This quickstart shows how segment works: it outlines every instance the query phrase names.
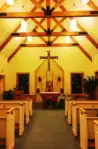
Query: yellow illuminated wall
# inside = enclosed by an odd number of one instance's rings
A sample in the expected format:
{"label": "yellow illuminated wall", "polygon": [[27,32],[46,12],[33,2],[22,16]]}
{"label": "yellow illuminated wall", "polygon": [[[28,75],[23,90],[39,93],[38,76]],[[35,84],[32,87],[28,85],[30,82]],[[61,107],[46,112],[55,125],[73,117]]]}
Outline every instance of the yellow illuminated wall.
{"label": "yellow illuminated wall", "polygon": [[6,89],[10,89],[15,87],[16,85],[16,73],[19,72],[19,73],[24,72],[29,72],[30,74],[30,93],[35,92],[35,71],[36,69],[42,62],[39,57],[42,56],[46,56],[47,54],[47,50],[51,50],[51,55],[54,56],[58,56],[59,58],[60,59],[56,60],[59,65],[63,68],[65,74],[64,75],[64,80],[65,94],[66,92],[70,93],[71,90],[70,85],[70,73],[73,72],[83,72],[84,74],[84,76],[93,75],[94,75],[94,70],[93,63],[89,61],[87,57],[78,49],[80,48],[74,47],[69,47],[63,48],[57,47],[59,48],[21,48],[21,49],[17,54],[9,63],[8,67],[8,71],[6,75]]}

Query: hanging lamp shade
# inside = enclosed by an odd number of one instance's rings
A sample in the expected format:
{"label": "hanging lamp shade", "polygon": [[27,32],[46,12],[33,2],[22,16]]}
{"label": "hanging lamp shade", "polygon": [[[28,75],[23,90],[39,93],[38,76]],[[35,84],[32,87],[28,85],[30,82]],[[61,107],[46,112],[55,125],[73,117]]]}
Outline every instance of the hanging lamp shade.
{"label": "hanging lamp shade", "polygon": [[84,4],[86,4],[90,1],[88,0],[82,0],[83,5]]}
{"label": "hanging lamp shade", "polygon": [[14,4],[14,0],[6,0],[6,3],[9,5],[13,5]]}
{"label": "hanging lamp shade", "polygon": [[77,25],[76,18],[73,18],[71,22],[71,30],[74,31],[75,30]]}
{"label": "hanging lamp shade", "polygon": [[27,29],[27,22],[24,20],[21,21],[21,26],[20,30],[21,32],[25,32]]}
{"label": "hanging lamp shade", "polygon": [[30,36],[28,36],[27,39],[28,42],[32,42],[32,37]]}
{"label": "hanging lamp shade", "polygon": [[71,41],[70,36],[66,36],[65,39],[67,43],[70,43],[70,39]]}

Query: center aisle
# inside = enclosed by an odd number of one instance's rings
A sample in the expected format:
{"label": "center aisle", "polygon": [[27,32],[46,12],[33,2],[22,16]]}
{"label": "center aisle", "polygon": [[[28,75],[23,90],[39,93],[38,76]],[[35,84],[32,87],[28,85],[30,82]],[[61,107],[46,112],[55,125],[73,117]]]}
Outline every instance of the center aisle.
{"label": "center aisle", "polygon": [[76,141],[72,135],[71,126],[69,126],[66,119],[64,115],[64,110],[54,110],[50,109],[48,110],[35,110],[35,112],[32,118],[31,119],[30,124],[25,126],[25,132],[23,136],[21,137],[17,137],[16,140],[16,145],[15,149],[79,149],[79,143],[77,140]]}

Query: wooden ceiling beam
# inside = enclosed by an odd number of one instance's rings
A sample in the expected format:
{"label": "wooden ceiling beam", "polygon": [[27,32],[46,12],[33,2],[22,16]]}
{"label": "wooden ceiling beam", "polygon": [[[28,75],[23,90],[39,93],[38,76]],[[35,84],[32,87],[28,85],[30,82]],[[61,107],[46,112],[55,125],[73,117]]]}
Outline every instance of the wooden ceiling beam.
{"label": "wooden ceiling beam", "polygon": [[55,20],[56,24],[52,29],[53,32],[65,19],[66,18],[62,18],[59,22],[58,20],[57,22],[55,18],[52,19]]}
{"label": "wooden ceiling beam", "polygon": [[36,8],[43,9],[41,10],[45,9],[41,6],[41,3],[36,1],[37,0],[32,0],[32,3],[35,4]]}
{"label": "wooden ceiling beam", "polygon": [[6,9],[10,7],[6,2],[0,9],[0,12],[4,12]]}
{"label": "wooden ceiling beam", "polygon": [[[78,46],[82,53],[91,61],[92,61],[92,57],[85,51],[83,47],[79,44],[79,46]],[[76,43],[78,43],[73,36],[72,38],[71,36],[72,41]],[[62,24],[58,25],[62,28],[61,29],[65,30],[66,31],[67,31],[63,26]],[[52,43],[55,42],[58,38],[59,37],[55,37],[52,42]],[[56,22],[58,22],[57,19]],[[54,19],[54,21],[55,21],[55,20]],[[63,31],[62,30],[62,32],[63,32]]]}
{"label": "wooden ceiling beam", "polygon": [[[13,53],[9,56],[7,61],[10,62],[10,61],[16,54],[20,49],[20,47],[21,49],[20,44]],[[23,45],[26,41],[26,40],[25,38],[22,42]]]}
{"label": "wooden ceiling beam", "polygon": [[92,8],[92,9],[97,11],[98,9],[98,7],[94,4],[92,0],[88,0],[90,1],[86,4],[91,8]]}
{"label": "wooden ceiling beam", "polygon": [[[86,37],[97,49],[98,47],[98,43],[88,34],[87,33]],[[83,27],[82,25],[81,27],[81,25],[78,20],[77,23],[78,27],[82,30],[81,31],[85,32],[86,31]]]}
{"label": "wooden ceiling beam", "polygon": [[[0,45],[0,50],[1,52],[4,48],[13,37],[12,38],[11,33],[6,40]],[[21,26],[21,22],[15,29],[13,32],[13,33],[18,31]],[[36,10],[38,8],[34,7],[33,8],[31,11],[31,12]],[[27,18],[23,19],[26,21],[29,19]],[[38,24],[35,28],[35,30],[37,26],[38,28]],[[42,40],[45,42],[43,38]],[[40,1],[41,0],[39,0],[39,1]],[[43,1],[42,0],[42,2],[43,2]]]}
{"label": "wooden ceiling beam", "polygon": [[5,19],[9,18],[13,19],[14,18],[40,18],[44,17],[45,18],[50,17],[48,18],[59,17],[98,17],[98,11],[66,11],[62,12],[60,11],[56,11],[52,12],[51,16],[50,14],[46,14],[45,16],[44,12],[40,11],[42,12],[38,12],[32,11],[34,12],[3,12],[1,13],[0,11],[0,18],[7,18]]}
{"label": "wooden ceiling beam", "polygon": [[[51,18],[47,18],[47,29],[46,31],[49,35],[51,32]],[[51,0],[46,0],[46,7],[47,13],[50,13],[52,11],[50,10],[51,8],[50,9],[51,5],[50,7]],[[48,42],[46,43],[50,43],[51,38],[52,37],[48,36]]]}
{"label": "wooden ceiling beam", "polygon": [[53,6],[51,10],[55,10],[58,6],[60,6],[61,3],[65,1],[63,0],[59,0],[57,1],[56,2],[54,6]]}
{"label": "wooden ceiling beam", "polygon": [[54,43],[56,44],[51,44],[50,46],[46,44],[20,44],[21,47],[66,47],[75,46],[79,46],[79,44],[77,43],[67,43],[69,44],[65,43],[62,44],[58,43]]}
{"label": "wooden ceiling beam", "polygon": [[[20,49],[20,44],[16,49],[8,58],[8,62],[10,62],[10,61],[17,53]],[[6,46],[6,45],[12,38],[12,36],[10,35],[5,42],[1,45],[2,49]],[[16,33],[20,27],[20,23],[15,30]],[[22,43],[23,45],[25,43],[27,39],[25,38]],[[35,7],[30,11],[34,11],[38,8]],[[41,37],[41,40],[46,43],[45,39]],[[38,25],[37,26],[36,24],[35,29],[37,29]],[[24,20],[29,20],[27,18]],[[43,0],[41,2],[42,4]],[[42,21],[41,19],[40,23]],[[40,0],[38,1],[40,2]],[[1,51],[1,47],[0,49]]]}
{"label": "wooden ceiling beam", "polygon": [[[83,47],[79,44],[78,48],[79,48],[82,53],[92,62],[92,57],[87,53]],[[77,42],[78,43],[74,37],[71,37],[72,41]]]}
{"label": "wooden ceiling beam", "polygon": [[[98,48],[98,44],[88,33],[86,36],[89,41],[97,48]],[[86,31],[79,22],[77,19],[77,24],[80,29],[84,32],[86,32]],[[60,7],[63,12],[65,11],[66,13],[66,8],[65,10],[64,6],[61,5]]]}
{"label": "wooden ceiling beam", "polygon": [[33,36],[34,37],[39,36],[37,37],[41,36],[39,37],[43,36],[83,36],[87,35],[87,32],[81,32],[75,31],[77,32],[53,32],[49,35],[46,33],[48,32],[21,32],[19,33],[15,32],[17,33],[12,33],[11,36],[18,37],[24,37]]}
{"label": "wooden ceiling beam", "polygon": [[42,30],[46,30],[45,29],[42,24],[42,23],[45,19],[46,18],[42,18],[39,23],[35,18],[32,18],[32,19],[36,24],[37,25],[35,30],[40,27]]}

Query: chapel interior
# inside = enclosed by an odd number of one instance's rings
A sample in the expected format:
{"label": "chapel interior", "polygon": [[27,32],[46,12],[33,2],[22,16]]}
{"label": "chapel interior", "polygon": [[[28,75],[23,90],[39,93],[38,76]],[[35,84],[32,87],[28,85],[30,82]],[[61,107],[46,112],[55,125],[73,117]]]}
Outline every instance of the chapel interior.
{"label": "chapel interior", "polygon": [[89,147],[93,149],[98,149],[98,107],[98,33],[98,0],[0,0],[0,149],[46,149],[44,148],[51,149],[89,149]]}

